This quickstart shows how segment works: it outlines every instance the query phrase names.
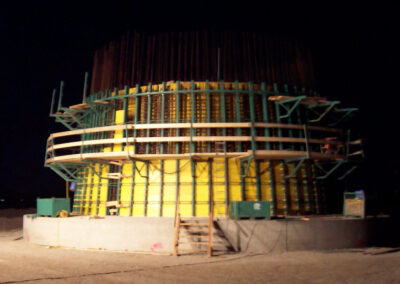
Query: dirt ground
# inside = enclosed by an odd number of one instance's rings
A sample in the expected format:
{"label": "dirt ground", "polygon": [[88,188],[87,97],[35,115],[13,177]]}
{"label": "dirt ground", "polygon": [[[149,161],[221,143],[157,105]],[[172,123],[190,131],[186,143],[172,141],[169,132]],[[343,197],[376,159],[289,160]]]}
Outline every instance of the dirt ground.
{"label": "dirt ground", "polygon": [[227,254],[209,258],[204,255],[187,255],[178,257],[161,255],[149,255],[133,253],[92,250],[81,250],[51,247],[29,244],[22,239],[22,214],[30,213],[34,209],[23,210],[9,209],[0,211],[0,283],[139,283],[272,283],[400,283],[400,251],[373,255],[368,253],[377,252],[383,249],[374,248],[317,252],[299,252],[264,254]]}
{"label": "dirt ground", "polygon": [[305,283],[400,283],[400,252],[387,253],[375,255],[364,254],[372,249],[317,252],[296,252],[277,254],[256,255],[252,254],[238,254],[224,255],[211,258],[201,255],[182,256],[178,257],[137,254],[132,253],[56,248],[29,244],[22,240],[22,230],[0,231],[0,283],[224,283]]}

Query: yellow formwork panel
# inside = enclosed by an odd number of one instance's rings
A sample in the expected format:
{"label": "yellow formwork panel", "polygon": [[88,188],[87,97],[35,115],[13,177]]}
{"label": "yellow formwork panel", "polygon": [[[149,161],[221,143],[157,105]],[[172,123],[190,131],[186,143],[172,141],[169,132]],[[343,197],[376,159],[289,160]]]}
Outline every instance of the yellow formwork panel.
{"label": "yellow formwork panel", "polygon": [[209,206],[209,173],[208,162],[196,162],[196,192],[195,197],[196,203],[195,210],[196,216],[208,216]]}
{"label": "yellow formwork panel", "polygon": [[162,216],[170,217],[175,216],[176,191],[176,160],[164,160],[164,178],[163,195]]}
{"label": "yellow formwork panel", "polygon": [[261,199],[267,201],[272,201],[272,189],[271,184],[270,167],[270,163],[267,161],[260,161],[259,164],[259,175],[261,187]]}
{"label": "yellow formwork panel", "polygon": [[179,192],[179,211],[182,216],[192,216],[192,180],[191,165],[190,160],[181,160],[180,162],[179,183],[180,181]]}
{"label": "yellow formwork panel", "polygon": [[84,192],[84,196],[83,213],[84,215],[88,215],[90,211],[89,210],[91,200],[90,199],[90,193],[93,182],[93,172],[91,168],[88,168],[87,179],[87,181]]}
{"label": "yellow formwork panel", "polygon": [[305,213],[306,212],[310,212],[311,211],[310,204],[310,198],[308,186],[306,165],[303,164],[299,171],[300,171],[299,176],[301,177],[301,181],[299,183],[300,186],[299,191],[300,191],[299,195],[301,200],[303,200]]}
{"label": "yellow formwork panel", "polygon": [[147,216],[159,216],[160,212],[160,188],[161,184],[160,183],[156,183],[152,182],[154,183],[149,184],[148,188],[147,211]]}
{"label": "yellow formwork panel", "polygon": [[[131,210],[133,216],[143,216],[146,195],[147,201],[146,216],[175,216],[177,188],[176,190],[176,160],[164,160],[164,175],[160,173],[161,161],[157,160],[150,163],[147,177],[146,163],[137,161],[135,163],[137,170],[133,171],[132,163],[123,164],[120,192],[120,199],[122,206],[118,214],[125,216],[131,215]],[[212,178],[209,177],[209,161],[196,161],[195,166],[195,216],[207,216],[209,209],[209,182],[212,182],[213,199],[215,216],[223,216],[227,214],[226,207],[225,164],[223,159],[214,159],[211,163]],[[272,166],[275,183],[276,196],[273,195],[270,167],[270,161],[259,161],[259,174],[260,181],[261,199],[271,201],[277,197],[270,211],[278,210],[280,215],[289,206],[289,210],[299,210],[297,197],[299,193],[306,195],[301,197],[303,201],[309,201],[309,196],[302,190],[297,187],[297,181],[294,177],[288,181],[289,188],[285,189],[285,181],[283,177],[283,163],[272,162]],[[87,168],[84,174],[85,178],[82,193],[81,213],[105,215],[106,211],[105,203],[108,195],[108,179],[100,179],[91,168]],[[179,160],[179,211],[182,216],[192,216],[193,207],[192,203],[193,195],[192,172],[190,160]],[[229,197],[230,201],[241,201],[240,164],[236,159],[228,159],[228,173]],[[245,200],[252,201],[257,201],[257,191],[254,160],[249,169],[248,175],[245,179]],[[94,163],[92,166],[97,172],[101,172],[102,177],[106,177],[110,167]],[[299,175],[307,175],[306,169],[299,169]],[[293,170],[293,165],[289,165],[289,175]],[[287,204],[287,196],[290,196],[290,204]],[[307,182],[307,176],[301,182]],[[108,147],[103,151],[111,151]],[[133,208],[130,207],[132,197]],[[147,192],[145,191],[148,178]],[[163,204],[160,210],[161,199]]]}
{"label": "yellow formwork panel", "polygon": [[[289,190],[290,200],[290,210],[297,211],[299,210],[298,205],[297,178],[295,177],[291,178],[290,178],[288,183],[289,187],[288,192]],[[288,175],[290,175],[292,174],[294,169],[294,165],[293,164],[289,164],[288,167]]]}
{"label": "yellow formwork panel", "polygon": [[240,174],[240,165],[238,160],[236,159],[228,159],[228,166],[229,186],[229,193],[230,201],[241,201],[241,195]]}
{"label": "yellow formwork panel", "polygon": [[280,163],[274,163],[273,167],[273,171],[275,179],[276,199],[275,204],[276,202],[276,209],[279,210],[285,210],[286,208],[286,198],[284,181],[282,175],[282,169],[283,165],[280,161]]}
{"label": "yellow formwork panel", "polygon": [[[92,215],[96,215],[97,213],[97,206],[99,194],[99,185],[100,179],[98,175],[96,174],[94,174],[92,178],[91,195],[90,197],[89,197],[91,201],[90,208],[90,214]],[[95,164],[94,167],[95,170],[98,174],[100,171],[100,164]]]}
{"label": "yellow formwork panel", "polygon": [[247,176],[245,179],[245,197],[246,201],[257,201],[257,192],[256,179],[255,164],[255,160],[252,160],[248,171]]}
{"label": "yellow formwork panel", "polygon": [[132,215],[135,216],[143,216],[144,214],[145,193],[146,175],[146,163],[137,161],[136,164],[137,170],[135,173],[135,183],[133,195],[133,211]]}
{"label": "yellow formwork panel", "polygon": [[162,212],[162,216],[168,217],[172,217],[175,216],[175,203],[176,189],[176,185],[164,185],[163,190],[163,201]]}
{"label": "yellow formwork panel", "polygon": [[259,164],[259,175],[261,187],[261,199],[266,201],[270,201],[271,203],[270,210],[271,216],[273,216],[275,211],[275,203],[271,201],[273,201],[273,190],[271,176],[270,166],[270,162],[266,161],[260,161]]}
{"label": "yellow formwork panel", "polygon": [[225,182],[226,178],[225,173],[225,158],[215,158],[212,163],[212,171],[213,191],[214,213],[215,216],[224,216],[226,211],[226,189]]}
{"label": "yellow formwork panel", "polygon": [[[107,201],[108,193],[108,179],[102,178],[100,182],[101,182],[100,189],[99,211],[99,213],[98,214],[103,216],[106,215],[106,209],[105,202]],[[102,177],[106,177],[109,170],[109,166],[105,166],[102,168],[101,175]]]}
{"label": "yellow formwork panel", "polygon": [[132,163],[127,163],[123,165],[122,170],[122,175],[125,177],[121,179],[120,198],[121,205],[122,205],[119,211],[119,215],[125,216],[129,216],[130,214],[130,206],[132,190]]}
{"label": "yellow formwork panel", "polygon": [[209,185],[207,184],[196,184],[196,201],[195,210],[196,216],[208,216],[209,208]]}
{"label": "yellow formwork panel", "polygon": [[150,166],[149,169],[149,180],[147,200],[148,204],[147,209],[147,216],[159,216],[160,214],[161,193],[162,195],[161,188],[161,171],[160,173],[161,162],[159,161],[152,161]]}
{"label": "yellow formwork panel", "polygon": [[179,195],[179,213],[183,216],[192,216],[192,188],[191,184],[184,183],[184,184],[181,183],[179,190],[180,190]]}
{"label": "yellow formwork panel", "polygon": [[[115,123],[116,125],[125,123],[124,122],[124,110],[117,110],[115,113]],[[123,138],[123,130],[115,130],[114,133],[114,138]],[[122,144],[114,144],[113,148],[113,152],[120,151],[122,151]]]}

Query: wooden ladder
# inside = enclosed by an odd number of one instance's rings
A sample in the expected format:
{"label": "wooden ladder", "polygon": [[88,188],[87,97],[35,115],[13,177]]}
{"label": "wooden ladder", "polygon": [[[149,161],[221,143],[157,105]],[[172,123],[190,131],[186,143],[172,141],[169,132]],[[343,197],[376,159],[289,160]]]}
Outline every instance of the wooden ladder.
{"label": "wooden ladder", "polygon": [[[181,217],[178,213],[175,224],[174,249],[174,255],[177,256],[182,253],[186,253],[207,252],[209,258],[212,256],[213,230],[213,215],[211,212],[208,217],[190,217],[183,219]],[[179,249],[179,245],[186,245],[193,247],[189,249]]]}

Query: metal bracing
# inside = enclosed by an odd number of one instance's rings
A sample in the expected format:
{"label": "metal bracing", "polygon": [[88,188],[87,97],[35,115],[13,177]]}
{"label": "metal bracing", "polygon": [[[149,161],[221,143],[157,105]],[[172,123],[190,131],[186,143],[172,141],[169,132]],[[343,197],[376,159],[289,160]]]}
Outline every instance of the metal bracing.
{"label": "metal bracing", "polygon": [[[304,193],[296,186],[295,194],[288,184],[288,179],[307,174],[306,168],[307,160],[318,160],[316,166],[321,167],[322,174],[317,179],[328,178],[353,155],[364,154],[360,152],[350,153],[349,146],[352,142],[348,139],[345,158],[324,156],[319,147],[327,144],[343,146],[344,141],[330,142],[321,137],[341,132],[320,126],[307,126],[308,122],[316,123],[328,115],[329,119],[335,114],[343,114],[336,124],[349,117],[356,109],[334,109],[339,102],[327,102],[294,90],[296,97],[290,97],[288,86],[284,84],[284,92],[278,91],[277,84],[273,84],[273,91],[265,83],[257,84],[250,83],[200,82],[183,82],[163,83],[156,86],[129,88],[93,94],[87,97],[84,90],[83,103],[66,109],[61,106],[63,84],[61,85],[58,106],[61,113],[54,113],[56,92],[53,93],[50,115],[55,115],[56,119],[70,130],[79,131],[64,135],[80,135],[81,141],[70,142],[69,138],[64,139],[62,135],[55,134],[62,143],[53,145],[53,138],[49,139],[46,155],[46,166],[50,167],[66,180],[74,181],[85,176],[78,169],[87,168],[89,175],[94,175],[96,180],[110,179],[117,184],[116,199],[120,200],[122,174],[110,177],[103,173],[102,166],[131,161],[132,165],[131,189],[126,199],[122,199],[130,209],[129,215],[133,215],[135,178],[135,174],[138,169],[135,162],[143,162],[146,169],[146,177],[140,185],[144,187],[144,195],[143,215],[156,214],[153,210],[147,212],[149,200],[154,200],[153,180],[149,185],[149,171],[152,159],[159,160],[161,173],[159,187],[160,205],[157,209],[159,217],[163,215],[164,181],[164,169],[168,163],[164,160],[176,159],[176,208],[179,212],[180,185],[186,182],[184,177],[180,180],[180,159],[190,159],[192,193],[184,191],[185,199],[192,195],[191,213],[194,217],[197,213],[196,202],[199,178],[196,177],[196,160],[207,160],[209,172],[208,190],[213,193],[213,179],[216,171],[224,171],[225,212],[228,212],[230,195],[229,158],[235,157],[239,160],[240,194],[233,198],[246,200],[246,196],[258,200],[264,198],[266,181],[260,175],[260,167],[269,159],[271,200],[277,200],[277,191],[285,193],[285,214],[289,207],[290,195]],[[246,179],[252,166],[256,172],[251,195],[246,192]],[[275,179],[273,164],[277,161],[281,162],[280,169],[283,180]],[[63,153],[72,153],[66,160],[79,162],[66,166],[62,159],[55,159],[55,149],[60,156],[69,156]],[[323,159],[332,160],[336,158],[343,160],[332,162],[329,168],[323,163]],[[343,179],[357,168],[352,166],[338,179]],[[303,178],[303,187],[307,186],[307,196],[313,186]],[[315,113],[313,119],[299,119],[301,117]],[[223,155],[219,149],[218,144],[223,145]],[[76,116],[71,120],[67,119],[67,115]],[[121,116],[123,111],[123,121],[115,119]],[[220,186],[220,196],[222,201],[222,186]],[[209,199],[209,206],[212,207],[213,200]],[[125,128],[118,128],[121,122]],[[236,186],[239,190],[239,176]],[[308,135],[315,132],[312,139]],[[96,187],[98,195],[101,188]],[[91,189],[85,188],[89,195]],[[278,156],[278,152],[283,152],[282,156]],[[276,212],[277,206],[271,209]],[[134,112],[130,109],[134,105]]]}
{"label": "metal bracing", "polygon": [[[279,118],[280,120],[286,118],[290,117],[290,116],[294,110],[298,107],[300,103],[306,96],[296,96],[298,97],[294,97],[277,101],[275,103],[279,106],[286,110],[286,113],[281,115],[282,114],[279,114]],[[290,103],[291,105],[292,103],[294,104],[289,107],[290,106],[286,106]]]}
{"label": "metal bracing", "polygon": [[[311,123],[315,123],[321,121],[336,105],[340,104],[340,101],[334,101],[330,102],[328,101],[326,102],[318,103],[308,106],[308,109],[315,113],[318,117],[314,119],[310,119],[309,122]],[[322,108],[325,109],[321,112],[318,112],[316,109],[318,108]]]}
{"label": "metal bracing", "polygon": [[340,109],[335,109],[334,113],[343,114],[336,122],[328,124],[330,126],[335,126],[349,117],[350,117],[350,115],[356,111],[358,111],[358,108],[344,108]]}

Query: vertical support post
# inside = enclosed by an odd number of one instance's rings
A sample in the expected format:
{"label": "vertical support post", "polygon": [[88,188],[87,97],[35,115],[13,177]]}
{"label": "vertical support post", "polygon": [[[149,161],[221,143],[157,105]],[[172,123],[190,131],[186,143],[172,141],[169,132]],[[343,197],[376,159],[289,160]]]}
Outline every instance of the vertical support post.
{"label": "vertical support post", "polygon": [[192,216],[196,216],[196,181],[195,170],[196,164],[193,158],[191,156],[190,160],[191,166],[192,184]]}
{"label": "vertical support post", "polygon": [[[293,178],[294,180],[294,196],[297,209],[297,214],[299,214],[300,209],[299,190],[298,177],[297,179],[298,174],[294,176],[294,177],[287,179],[286,184],[288,184],[289,190],[288,189],[288,194],[291,195],[290,188],[292,186],[291,179]],[[288,86],[286,83],[284,86],[284,91],[285,93],[289,93]],[[288,134],[288,136],[292,138],[293,136],[293,130],[291,129],[289,129]],[[291,114],[288,118],[288,123],[291,124],[292,124],[292,116]],[[291,143],[290,147],[293,151],[295,149],[294,144],[295,143]],[[289,164],[287,164],[287,169],[289,173],[290,168]],[[299,109],[299,108],[296,108],[298,113]],[[290,201],[290,206],[292,206],[292,204]],[[292,198],[291,196],[290,200]]]}
{"label": "vertical support post", "polygon": [[[152,98],[151,94],[148,94],[147,97],[147,124],[150,124],[151,122],[151,117],[152,111],[151,107],[152,103]],[[150,150],[150,143],[147,142],[146,145],[146,154],[149,154]],[[152,87],[151,83],[149,83],[147,92],[149,93],[152,91]],[[150,137],[150,129],[147,129],[146,132],[146,136],[149,137]]]}
{"label": "vertical support post", "polygon": [[[179,178],[180,180],[180,175],[179,170],[180,172],[180,162],[178,158],[176,161],[176,188],[175,205],[175,209],[176,215],[179,214],[180,192],[180,185]],[[176,83],[176,123],[180,123],[180,109],[179,111],[180,105],[179,101],[180,99],[179,92],[179,88],[180,84],[178,80]],[[175,153],[179,155],[179,142],[175,142]],[[176,136],[179,136],[179,128],[176,128]]]}
{"label": "vertical support post", "polygon": [[60,83],[60,86],[59,97],[57,111],[60,111],[62,104],[63,91],[64,83],[62,80]]}
{"label": "vertical support post", "polygon": [[145,186],[144,197],[144,201],[143,216],[147,216],[148,197],[149,181],[149,161],[147,161],[145,162],[146,166],[146,173]]}
{"label": "vertical support post", "polygon": [[101,192],[101,178],[103,169],[103,165],[101,164],[100,163],[99,169],[100,173],[99,180],[97,187],[97,192],[96,207],[96,211],[95,215],[98,215],[99,213],[100,200]]}
{"label": "vertical support post", "polygon": [[[138,123],[139,118],[140,112],[139,114],[140,110],[141,98],[139,95],[140,89],[140,87],[137,83],[136,86],[135,103],[135,108],[134,121],[135,127]],[[134,128],[133,133],[134,138],[138,137],[137,136],[137,130],[138,129]],[[136,152],[137,146],[136,141],[134,144],[134,152]]]}
{"label": "vertical support post", "polygon": [[[210,123],[211,122],[211,118],[210,101],[210,91],[209,82],[207,79],[206,84],[206,122]],[[210,153],[211,151],[211,146],[210,142],[207,142],[207,152]],[[210,128],[207,128],[207,136],[211,136],[211,133]]]}
{"label": "vertical support post", "polygon": [[133,203],[134,196],[135,180],[136,164],[133,160],[131,161],[132,165],[132,175],[131,184],[130,199],[129,216],[132,216],[133,214],[133,208],[134,204]]}
{"label": "vertical support post", "polygon": [[[257,200],[260,200],[261,194],[260,196],[261,191],[260,186],[260,179],[257,168],[258,168],[258,164],[256,158],[255,160],[256,147],[257,149],[255,138],[256,134],[256,130],[254,126],[256,118],[255,117],[255,111],[256,113],[255,106],[255,102],[253,84],[252,82],[248,82],[249,88],[249,101],[250,113],[251,127],[250,131],[251,137],[251,144],[252,154],[254,158],[255,169],[256,173],[256,182]],[[252,160],[249,160],[248,163],[251,163]]]}
{"label": "vertical support post", "polygon": [[51,103],[49,116],[53,115],[54,111],[54,104],[56,92],[56,89],[53,89],[52,98]]}
{"label": "vertical support post", "polygon": [[255,159],[254,158],[255,167],[256,185],[256,195],[257,201],[261,201],[261,185],[260,178],[259,161]]}
{"label": "vertical support post", "polygon": [[213,213],[214,209],[213,194],[213,187],[212,170],[212,159],[208,159],[208,179],[209,197],[209,215]]}
{"label": "vertical support post", "polygon": [[[235,98],[236,118],[236,122],[241,122],[240,109],[240,96],[239,85],[238,81],[235,81]],[[241,200],[245,202],[245,189],[244,172],[244,168],[243,163],[241,160],[239,163],[240,172],[240,176],[241,196]],[[242,142],[238,142],[238,152],[242,152],[243,151],[242,146]],[[237,135],[240,136],[242,135],[242,129],[238,127],[237,131]]]}
{"label": "vertical support post", "polygon": [[[261,84],[262,98],[263,119],[264,124],[265,123],[268,123],[268,103],[266,90],[266,86],[265,82],[262,82]],[[270,136],[268,127],[265,127],[264,131],[264,135],[265,137],[269,137]],[[269,141],[265,143],[265,148],[266,150],[270,150],[271,149]]]}
{"label": "vertical support post", "polygon": [[[235,104],[236,112],[236,122],[241,122],[240,109],[240,98],[239,85],[238,81],[235,81]],[[238,142],[238,152],[242,152],[242,142]],[[243,129],[239,128],[237,130],[237,135],[240,136],[242,135],[242,130]]]}
{"label": "vertical support post", "polygon": [[[195,84],[193,80],[191,82],[191,122],[192,124],[196,122],[196,99],[194,89],[195,91]],[[190,144],[190,153],[192,153],[196,152],[195,146],[195,142],[193,142],[192,137],[196,135],[195,132],[195,130],[191,124],[190,131],[190,135],[191,139]]]}
{"label": "vertical support post", "polygon": [[[276,123],[280,123],[280,113],[279,104],[276,100],[275,105]],[[279,91],[276,83],[273,84],[274,94],[275,96],[279,95]],[[278,137],[282,137],[282,130],[281,128],[277,128],[277,131]],[[283,146],[282,142],[280,142],[278,143],[279,147],[279,150],[283,150]]]}
{"label": "vertical support post", "polygon": [[89,76],[88,72],[85,72],[84,83],[83,94],[83,98],[82,102],[85,103],[86,103],[87,90],[88,84],[88,76]]}
{"label": "vertical support post", "polygon": [[[228,164],[228,160],[226,156],[227,148],[227,142],[224,142],[224,177],[225,197],[225,214],[228,214],[229,198],[229,179]],[[222,92],[220,94],[220,104],[221,122],[225,123],[226,121],[226,107],[225,98],[224,85],[224,81],[220,81],[219,84],[219,88]],[[222,128],[222,136],[226,136],[226,128]]]}
{"label": "vertical support post", "polygon": [[277,204],[276,200],[277,200],[276,182],[274,173],[273,162],[274,161],[270,160],[269,163],[270,180],[271,196],[271,203],[273,207],[271,211],[271,216],[276,216],[278,213],[277,208]]}
{"label": "vertical support post", "polygon": [[255,155],[256,147],[255,137],[256,135],[256,130],[254,126],[255,120],[255,109],[254,96],[253,83],[251,82],[248,83],[249,87],[249,101],[250,113],[251,127],[250,132],[251,130],[251,146],[253,155]]}
{"label": "vertical support post", "polygon": [[[160,160],[160,168],[161,166],[160,173],[160,196],[159,215],[161,218],[162,214],[163,197],[164,181],[164,160]],[[162,86],[161,103],[161,123],[164,123],[165,119],[165,93],[164,95],[165,87],[165,82],[162,82]],[[164,154],[164,145],[165,144],[161,143],[160,148],[160,154]],[[161,134],[160,132],[161,137],[164,137],[164,129],[161,129]]]}

